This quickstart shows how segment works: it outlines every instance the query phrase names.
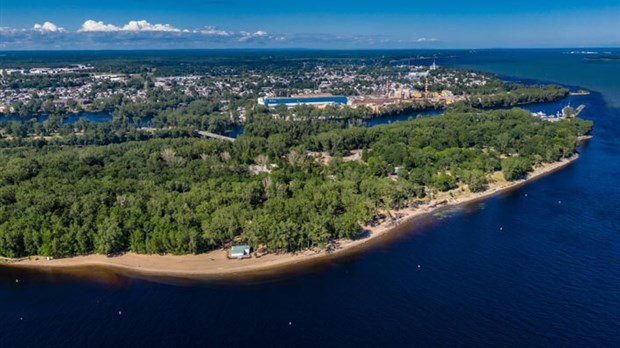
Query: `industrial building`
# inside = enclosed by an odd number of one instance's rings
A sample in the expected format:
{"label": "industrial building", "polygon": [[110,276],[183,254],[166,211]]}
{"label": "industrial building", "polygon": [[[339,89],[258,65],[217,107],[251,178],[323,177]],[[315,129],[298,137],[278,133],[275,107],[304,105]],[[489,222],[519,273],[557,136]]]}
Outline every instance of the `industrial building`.
{"label": "industrial building", "polygon": [[273,107],[280,105],[285,105],[288,107],[293,107],[299,105],[309,105],[321,107],[329,105],[346,105],[348,101],[347,96],[318,95],[296,95],[289,97],[272,97],[258,98],[258,104]]}

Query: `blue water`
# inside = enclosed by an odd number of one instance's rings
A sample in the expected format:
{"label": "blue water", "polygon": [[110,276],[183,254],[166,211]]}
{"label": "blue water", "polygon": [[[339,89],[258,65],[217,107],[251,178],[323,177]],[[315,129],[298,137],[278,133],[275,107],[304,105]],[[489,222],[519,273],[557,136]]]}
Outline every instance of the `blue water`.
{"label": "blue water", "polygon": [[[571,105],[586,104],[582,117],[595,121],[594,138],[581,148],[581,158],[569,167],[513,191],[480,202],[453,209],[403,225],[395,234],[365,252],[277,274],[230,281],[183,281],[171,279],[141,279],[87,270],[91,278],[52,272],[31,272],[0,268],[0,346],[158,346],[366,346],[377,347],[408,346],[480,347],[620,347],[620,128],[619,95],[614,88],[595,88],[620,82],[616,64],[607,68],[554,51],[513,51],[507,59],[504,52],[483,51],[478,67],[475,56],[462,58],[469,66],[519,78],[533,78],[527,67],[541,65],[556,68],[543,79],[593,89],[594,93],[585,97],[571,97]],[[568,101],[539,106],[554,112]],[[591,76],[594,82],[583,81],[582,76]],[[502,63],[486,64],[499,59]]]}
{"label": "blue water", "polygon": [[[532,79],[545,82],[553,82],[566,85],[577,86],[601,92],[605,101],[613,107],[620,107],[620,84],[618,80],[620,73],[620,63],[616,61],[603,61],[591,60],[592,56],[573,54],[567,54],[571,49],[563,49],[561,50],[484,50],[437,60],[437,64],[469,68],[491,72],[503,76],[510,76],[519,79]],[[620,49],[599,49],[598,52],[611,52],[611,57],[620,54]]]}
{"label": "blue water", "polygon": [[[112,114],[108,112],[97,112],[93,113],[89,112],[82,112],[78,113],[68,113],[64,118],[63,122],[65,123],[72,124],[76,123],[79,119],[84,118],[91,122],[95,122],[99,123],[108,122],[112,120],[113,118]],[[0,122],[26,122],[31,120],[35,120],[37,122],[45,122],[50,117],[47,115],[38,115],[32,118],[24,117],[4,116],[0,116]]]}

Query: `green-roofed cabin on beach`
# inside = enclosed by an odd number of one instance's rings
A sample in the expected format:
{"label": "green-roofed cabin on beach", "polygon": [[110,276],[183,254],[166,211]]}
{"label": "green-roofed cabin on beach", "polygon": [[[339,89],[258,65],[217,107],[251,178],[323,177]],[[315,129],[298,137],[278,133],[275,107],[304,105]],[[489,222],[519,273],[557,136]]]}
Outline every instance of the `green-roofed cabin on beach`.
{"label": "green-roofed cabin on beach", "polygon": [[243,258],[249,258],[251,249],[249,245],[238,245],[236,246],[232,246],[229,253],[229,257],[232,258],[242,259]]}

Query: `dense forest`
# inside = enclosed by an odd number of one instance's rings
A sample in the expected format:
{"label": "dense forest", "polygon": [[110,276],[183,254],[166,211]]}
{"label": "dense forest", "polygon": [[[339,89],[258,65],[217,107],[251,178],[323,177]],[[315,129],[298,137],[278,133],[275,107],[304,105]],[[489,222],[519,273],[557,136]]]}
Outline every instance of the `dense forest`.
{"label": "dense forest", "polygon": [[[529,112],[520,109],[484,111],[461,107],[442,115],[368,128],[340,121],[301,120],[297,122],[277,121],[259,113],[252,115],[252,125],[234,142],[200,139],[178,133],[172,137],[129,138],[118,144],[73,146],[53,145],[26,147],[16,146],[0,149],[0,255],[11,257],[34,255],[67,256],[92,253],[113,254],[128,251],[139,253],[199,253],[224,246],[233,241],[245,242],[268,251],[294,251],[309,247],[321,247],[337,238],[356,238],[364,225],[374,223],[384,211],[403,208],[434,193],[466,185],[473,191],[484,190],[492,173],[501,170],[509,181],[522,178],[537,164],[570,156],[576,151],[577,137],[590,132],[592,123],[579,119],[549,122],[532,117]],[[362,151],[358,159],[346,158],[353,150]],[[330,157],[331,161],[321,161],[316,157]]]}

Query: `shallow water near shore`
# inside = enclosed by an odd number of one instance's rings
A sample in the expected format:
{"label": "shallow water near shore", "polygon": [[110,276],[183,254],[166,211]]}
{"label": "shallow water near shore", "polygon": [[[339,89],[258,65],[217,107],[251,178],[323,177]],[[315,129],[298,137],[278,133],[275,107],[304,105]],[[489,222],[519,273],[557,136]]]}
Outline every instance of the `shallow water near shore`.
{"label": "shallow water near shore", "polygon": [[[465,66],[520,78],[534,78],[540,66],[557,66],[558,71],[546,72],[540,79],[593,89],[592,95],[570,97],[571,105],[587,104],[581,117],[595,121],[594,138],[582,146],[580,159],[565,168],[519,188],[488,199],[444,210],[400,226],[398,231],[365,251],[257,277],[205,281],[132,277],[103,270],[82,270],[80,274],[0,268],[0,346],[223,346],[251,344],[261,346],[484,346],[616,346],[620,345],[620,115],[618,87],[620,62],[594,63],[555,51],[511,51],[484,51],[478,59],[475,55],[436,62]],[[533,110],[553,113],[567,101]]]}

